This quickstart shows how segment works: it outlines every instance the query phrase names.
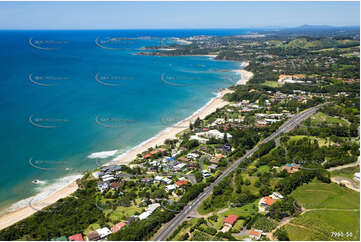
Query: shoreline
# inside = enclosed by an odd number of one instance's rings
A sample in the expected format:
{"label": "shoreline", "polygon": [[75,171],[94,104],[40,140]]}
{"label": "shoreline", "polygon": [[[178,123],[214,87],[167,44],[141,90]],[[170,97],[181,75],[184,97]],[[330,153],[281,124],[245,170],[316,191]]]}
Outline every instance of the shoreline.
{"label": "shoreline", "polygon": [[188,117],[173,125],[161,131],[156,135],[149,139],[143,142],[126,152],[115,157],[112,161],[106,164],[128,164],[137,157],[136,155],[145,151],[149,148],[158,145],[162,145],[166,139],[171,139],[175,138],[177,134],[183,131],[189,127],[189,122],[194,120],[199,117],[201,119],[205,118],[208,115],[214,112],[217,108],[221,108],[229,103],[221,98],[226,94],[234,91],[227,89],[225,89],[220,92],[205,105],[203,106]]}
{"label": "shoreline", "polygon": [[[227,88],[223,88],[219,93],[203,106],[188,117],[171,126],[166,128],[151,138],[142,142],[124,153],[117,156],[111,161],[105,164],[107,165],[112,164],[121,164],[125,165],[128,164],[136,158],[137,154],[144,152],[149,148],[158,145],[162,145],[166,139],[171,139],[175,138],[177,134],[183,131],[189,127],[189,120],[195,120],[198,116],[201,120],[218,109],[216,108],[221,108],[230,103],[222,99],[225,94],[233,92],[233,91]],[[78,187],[75,180],[73,181],[42,200],[39,202],[35,202],[31,205],[20,208],[14,211],[6,212],[0,216],[0,230],[10,226],[32,215],[41,209],[57,201],[70,195],[76,191]],[[241,74],[241,78],[236,85],[244,85],[253,77],[253,73],[241,69],[237,70],[231,70]],[[246,62],[242,62],[241,68],[247,67],[248,63]]]}
{"label": "shoreline", "polygon": [[59,200],[59,199],[64,198],[75,192],[78,188],[76,181],[73,181],[73,182],[67,185],[39,202],[35,202],[28,206],[23,207],[11,212],[6,213],[0,217],[0,230],[4,229],[32,215],[43,208],[48,206],[54,203]]}

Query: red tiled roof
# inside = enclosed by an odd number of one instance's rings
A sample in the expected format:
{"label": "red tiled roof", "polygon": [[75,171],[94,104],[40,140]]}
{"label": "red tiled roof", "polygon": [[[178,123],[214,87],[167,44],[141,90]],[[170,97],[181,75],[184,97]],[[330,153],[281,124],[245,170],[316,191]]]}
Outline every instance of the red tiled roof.
{"label": "red tiled roof", "polygon": [[257,237],[261,236],[262,233],[254,230],[250,230],[249,233],[249,235],[253,235]]}
{"label": "red tiled roof", "polygon": [[120,183],[116,182],[112,182],[110,185],[111,188],[115,189],[119,189],[121,185]]}
{"label": "red tiled roof", "polygon": [[151,154],[149,153],[145,155],[144,158],[148,158],[151,157]]}
{"label": "red tiled roof", "polygon": [[112,227],[112,229],[111,229],[113,233],[119,231],[122,227],[126,226],[126,223],[122,222],[121,222],[117,224]]}
{"label": "red tiled roof", "polygon": [[82,235],[83,234],[78,233],[80,234],[76,234],[68,237],[69,241],[84,241]]}
{"label": "red tiled roof", "polygon": [[264,203],[265,203],[270,206],[277,201],[267,196],[265,197],[264,198]]}
{"label": "red tiled roof", "polygon": [[236,221],[238,218],[238,216],[234,215],[230,215],[224,219],[224,223],[229,223],[227,224],[233,225]]}
{"label": "red tiled roof", "polygon": [[177,186],[180,187],[183,185],[189,184],[188,183],[188,181],[186,180],[180,180],[176,182]]}
{"label": "red tiled roof", "polygon": [[189,159],[184,157],[182,157],[180,158],[177,159],[181,161],[188,162],[189,160]]}

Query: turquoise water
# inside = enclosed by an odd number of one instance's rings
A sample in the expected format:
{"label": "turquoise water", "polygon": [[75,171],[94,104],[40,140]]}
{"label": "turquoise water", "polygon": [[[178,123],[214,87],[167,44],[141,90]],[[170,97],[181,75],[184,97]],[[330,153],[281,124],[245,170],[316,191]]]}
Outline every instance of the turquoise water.
{"label": "turquoise water", "polygon": [[[217,90],[232,85],[228,78],[236,78],[235,74],[221,70],[239,69],[240,62],[216,61],[206,57],[160,57],[136,55],[141,47],[175,42],[168,37],[179,37],[200,34],[226,34],[220,30],[188,31],[138,31],[0,31],[1,84],[0,91],[1,118],[0,123],[1,144],[0,149],[2,156],[0,167],[3,172],[1,177],[0,206],[4,209],[13,203],[43,191],[53,191],[74,178],[63,178],[83,170],[96,167],[95,159],[87,158],[90,154],[103,151],[118,150],[114,156],[97,161],[106,162],[155,135],[169,126],[187,117],[204,105],[214,96]],[[43,184],[32,184],[33,179],[41,180]],[[232,30],[232,34],[239,34],[244,32]],[[151,35],[152,38],[137,38]],[[122,39],[110,39],[122,36]],[[96,43],[102,43],[100,48]]]}

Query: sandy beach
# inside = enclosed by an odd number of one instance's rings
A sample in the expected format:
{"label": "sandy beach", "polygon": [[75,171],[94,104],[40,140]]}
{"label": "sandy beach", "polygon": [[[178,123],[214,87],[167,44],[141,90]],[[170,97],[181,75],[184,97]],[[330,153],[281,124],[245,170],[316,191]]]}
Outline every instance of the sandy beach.
{"label": "sandy beach", "polygon": [[147,141],[141,145],[134,148],[124,154],[122,154],[117,157],[113,159],[112,164],[127,164],[136,158],[136,155],[145,151],[151,147],[156,147],[154,146],[163,144],[166,139],[171,139],[175,138],[178,133],[188,128],[190,121],[194,122],[194,120],[198,118],[203,119],[208,115],[214,112],[217,108],[221,108],[229,103],[221,98],[226,94],[232,92],[232,91],[228,89],[224,89],[218,94],[216,98],[214,98],[206,105],[189,117],[179,122],[173,126],[163,131],[154,137]]}
{"label": "sandy beach", "polygon": [[[161,132],[157,135],[135,147],[127,152],[115,157],[110,164],[127,164],[136,158],[136,155],[145,151],[151,147],[155,147],[157,145],[162,145],[166,139],[171,139],[176,137],[176,135],[189,127],[189,122],[194,120],[199,117],[201,119],[214,112],[217,108],[221,108],[228,104],[228,102],[222,99],[225,94],[233,92],[231,89],[224,89],[218,93],[216,97],[210,100],[207,104],[187,118],[168,128]],[[75,181],[69,185],[59,190],[53,194],[39,202],[35,202],[30,205],[5,214],[0,217],[0,229],[5,228],[33,214],[42,208],[46,207],[60,199],[68,196],[77,190],[77,185]],[[236,83],[239,84],[245,85],[249,79],[253,76],[253,73],[243,70],[235,70],[233,71],[241,73],[241,79]],[[243,67],[248,63],[243,63],[242,66]]]}
{"label": "sandy beach", "polygon": [[233,72],[239,73],[241,75],[241,79],[235,84],[239,85],[246,85],[248,81],[252,78],[254,74],[251,72],[244,70],[243,68],[247,67],[249,64],[249,62],[248,61],[242,62],[241,68],[242,66],[242,69],[237,70],[233,70]]}
{"label": "sandy beach", "polygon": [[71,184],[63,188],[40,202],[35,203],[35,202],[30,205],[12,212],[5,214],[4,215],[0,217],[0,229],[3,229],[19,221],[28,217],[37,212],[37,211],[54,203],[60,199],[68,196],[77,190],[78,186],[77,186],[76,182],[72,182]]}

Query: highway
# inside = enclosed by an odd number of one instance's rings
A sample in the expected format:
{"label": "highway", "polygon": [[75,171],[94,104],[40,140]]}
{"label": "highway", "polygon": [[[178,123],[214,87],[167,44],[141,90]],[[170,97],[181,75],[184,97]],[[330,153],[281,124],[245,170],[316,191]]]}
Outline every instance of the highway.
{"label": "highway", "polygon": [[201,203],[204,200],[209,196],[215,186],[216,186],[227,176],[234,170],[238,167],[241,162],[250,157],[258,150],[259,145],[266,143],[274,139],[282,133],[286,133],[290,131],[302,122],[315,113],[316,113],[319,108],[327,104],[325,103],[308,109],[295,115],[277,130],[253,148],[251,150],[247,151],[245,155],[237,161],[236,161],[229,167],[210,185],[195,199],[191,201],[165,226],[162,227],[153,240],[158,241],[165,241],[171,233],[173,233],[183,220],[188,216],[189,216],[193,209],[197,208]]}

